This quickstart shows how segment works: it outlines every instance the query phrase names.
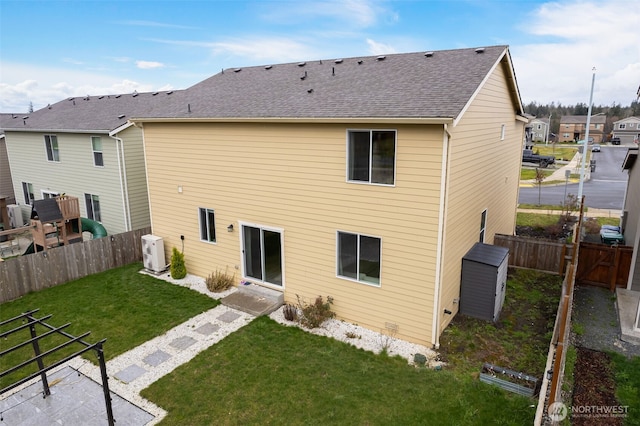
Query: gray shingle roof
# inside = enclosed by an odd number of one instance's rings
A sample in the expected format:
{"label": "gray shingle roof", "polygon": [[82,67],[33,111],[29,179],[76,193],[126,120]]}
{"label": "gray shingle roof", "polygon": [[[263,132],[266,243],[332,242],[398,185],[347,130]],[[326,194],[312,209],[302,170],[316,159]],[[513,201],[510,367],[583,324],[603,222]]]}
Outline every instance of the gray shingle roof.
{"label": "gray shingle roof", "polygon": [[[240,69],[227,69],[191,87],[136,118],[357,118],[366,117],[405,118],[456,118],[491,70],[507,51],[507,46],[484,47],[479,54],[475,48],[413,53],[387,55],[383,57],[373,56],[249,67]],[[519,99],[515,82],[513,83],[514,99]]]}
{"label": "gray shingle roof", "polygon": [[28,114],[3,114],[0,118],[0,128],[7,130],[33,131],[37,130],[54,131],[97,131],[108,132],[126,123],[128,119],[135,115],[145,114],[155,105],[162,102],[180,91],[166,91],[161,92],[79,97],[69,98]]}
{"label": "gray shingle roof", "polygon": [[[562,116],[559,124],[586,124],[587,119],[587,115],[580,115],[576,116]],[[589,123],[596,124],[606,124],[606,115],[592,115]]]}

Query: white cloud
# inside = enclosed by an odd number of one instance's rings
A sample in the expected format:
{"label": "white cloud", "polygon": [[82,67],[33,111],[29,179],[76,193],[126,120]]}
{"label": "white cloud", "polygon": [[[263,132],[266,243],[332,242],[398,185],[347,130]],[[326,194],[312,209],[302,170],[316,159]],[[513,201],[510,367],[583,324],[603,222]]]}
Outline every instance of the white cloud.
{"label": "white cloud", "polygon": [[23,112],[28,110],[29,102],[33,103],[35,109],[42,108],[48,104],[52,104],[71,96],[80,96],[104,94],[133,93],[133,91],[144,92],[155,90],[153,86],[147,83],[140,83],[132,80],[113,77],[102,74],[54,68],[41,68],[18,64],[3,63],[3,81],[0,85],[0,111],[7,112]]}
{"label": "white cloud", "polygon": [[370,39],[366,39],[367,43],[369,47],[369,51],[371,55],[375,55],[388,54],[396,53],[396,50],[392,46],[385,44],[380,43]]}
{"label": "white cloud", "polygon": [[628,105],[634,98],[640,79],[640,38],[637,31],[637,24],[640,20],[640,9],[631,7],[624,1],[585,2],[579,1],[561,3],[548,3],[539,8],[527,22],[526,27],[534,36],[544,38],[545,43],[511,46],[522,98],[524,102],[536,101],[540,103],[559,102],[563,104],[588,103],[589,99],[593,66],[596,70],[593,100],[594,105],[610,105],[614,102]]}
{"label": "white cloud", "polygon": [[140,69],[150,69],[163,68],[166,66],[162,63],[153,61],[144,61],[138,60],[140,61],[135,61],[136,67]]}
{"label": "white cloud", "polygon": [[216,42],[209,45],[215,55],[226,54],[246,58],[253,60],[270,62],[272,61],[281,62],[294,61],[316,56],[306,44],[286,38],[269,38],[255,37],[257,38],[236,39],[220,42]]}
{"label": "white cloud", "polygon": [[397,14],[383,6],[384,1],[376,0],[327,0],[312,2],[273,2],[267,3],[270,10],[262,16],[267,20],[289,24],[293,21],[327,19],[338,21],[341,25],[347,22],[350,26],[363,27],[370,27],[382,20],[398,21]]}

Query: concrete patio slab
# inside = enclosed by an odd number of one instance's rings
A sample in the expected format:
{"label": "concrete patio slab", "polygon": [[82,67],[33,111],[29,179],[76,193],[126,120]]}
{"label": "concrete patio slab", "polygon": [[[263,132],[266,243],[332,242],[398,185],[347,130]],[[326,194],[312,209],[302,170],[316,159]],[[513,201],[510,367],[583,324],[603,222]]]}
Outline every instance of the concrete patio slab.
{"label": "concrete patio slab", "polygon": [[637,345],[640,345],[640,330],[636,329],[635,326],[636,317],[640,300],[640,292],[619,288],[616,290],[617,296],[617,304],[619,319],[621,330],[621,340]]}

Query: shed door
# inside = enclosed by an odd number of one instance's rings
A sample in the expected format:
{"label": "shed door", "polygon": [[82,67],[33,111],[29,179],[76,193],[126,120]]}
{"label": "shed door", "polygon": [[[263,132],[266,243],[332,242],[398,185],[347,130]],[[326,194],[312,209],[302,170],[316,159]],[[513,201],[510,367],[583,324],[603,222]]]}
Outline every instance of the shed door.
{"label": "shed door", "polygon": [[506,286],[508,267],[508,254],[498,268],[497,273],[496,289],[495,302],[495,308],[494,312],[493,321],[497,321],[504,302],[506,290]]}

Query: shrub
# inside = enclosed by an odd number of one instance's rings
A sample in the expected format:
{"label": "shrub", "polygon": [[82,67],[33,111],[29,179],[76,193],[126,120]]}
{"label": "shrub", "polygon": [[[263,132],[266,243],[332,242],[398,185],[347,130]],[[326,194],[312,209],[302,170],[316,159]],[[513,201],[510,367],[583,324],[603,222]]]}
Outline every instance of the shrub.
{"label": "shrub", "polygon": [[224,272],[217,270],[206,278],[206,285],[209,291],[216,292],[222,292],[230,288],[234,285],[235,279],[235,274],[230,277],[227,273],[227,267]]}
{"label": "shrub", "polygon": [[584,230],[586,234],[594,234],[598,235],[600,231],[601,227],[597,220],[594,218],[586,218],[584,221]]}
{"label": "shrub", "polygon": [[328,295],[326,301],[323,300],[322,296],[318,296],[312,304],[307,304],[301,301],[300,297],[297,296],[301,312],[300,323],[305,327],[311,329],[319,327],[325,320],[335,317],[335,313],[331,311],[331,306],[333,303],[333,298]]}
{"label": "shrub", "polygon": [[285,304],[283,308],[283,314],[285,319],[289,321],[296,321],[298,318],[297,306],[289,304]]}
{"label": "shrub", "polygon": [[172,279],[180,279],[184,278],[187,274],[186,266],[184,259],[184,254],[174,247],[172,250],[172,255],[171,259],[170,272]]}

